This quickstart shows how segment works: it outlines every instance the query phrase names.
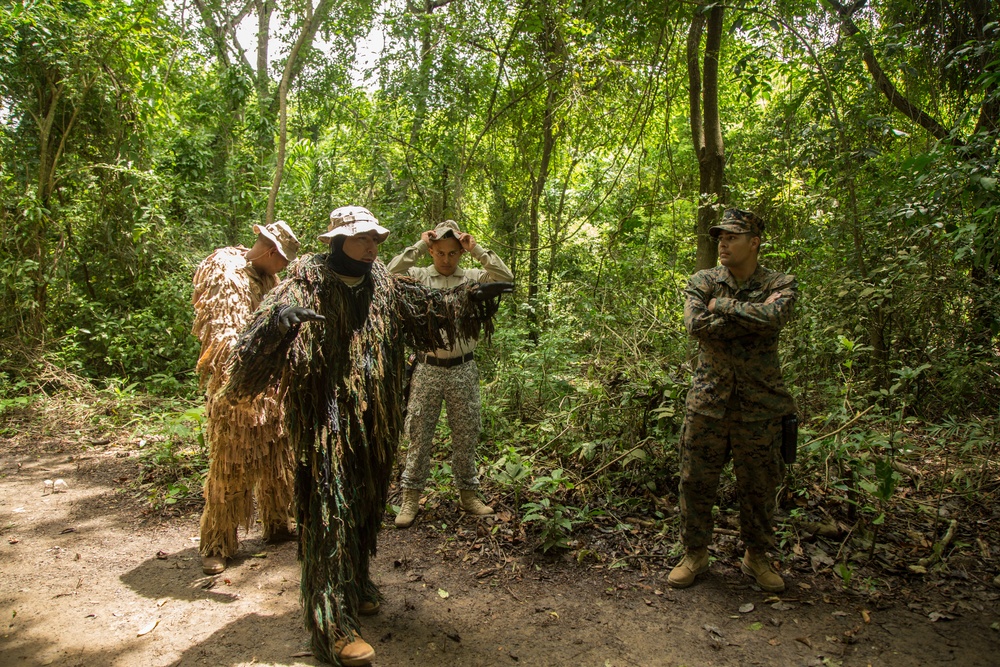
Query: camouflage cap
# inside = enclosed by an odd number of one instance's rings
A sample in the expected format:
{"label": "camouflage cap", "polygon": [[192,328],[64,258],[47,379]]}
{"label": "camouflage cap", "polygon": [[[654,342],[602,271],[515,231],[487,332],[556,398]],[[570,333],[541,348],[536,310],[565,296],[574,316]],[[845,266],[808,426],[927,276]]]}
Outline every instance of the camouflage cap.
{"label": "camouflage cap", "polygon": [[389,234],[389,230],[381,226],[373,214],[366,208],[358,206],[344,206],[333,210],[330,215],[330,221],[327,232],[317,237],[321,242],[329,244],[335,236],[345,236],[349,237],[371,231],[376,232],[378,244],[384,242]]}
{"label": "camouflage cap", "polygon": [[717,225],[713,226],[708,230],[711,237],[715,238],[724,231],[739,234],[748,233],[758,237],[762,235],[765,226],[763,220],[753,212],[732,208],[724,210],[722,221]]}
{"label": "camouflage cap", "polygon": [[290,262],[296,258],[300,243],[288,225],[285,221],[280,220],[266,226],[256,225],[253,226],[253,232],[264,237],[273,243],[278,251],[284,258]]}
{"label": "camouflage cap", "polygon": [[438,224],[433,231],[437,240],[443,239],[449,236],[453,237],[457,239],[461,231],[457,222],[449,219]]}

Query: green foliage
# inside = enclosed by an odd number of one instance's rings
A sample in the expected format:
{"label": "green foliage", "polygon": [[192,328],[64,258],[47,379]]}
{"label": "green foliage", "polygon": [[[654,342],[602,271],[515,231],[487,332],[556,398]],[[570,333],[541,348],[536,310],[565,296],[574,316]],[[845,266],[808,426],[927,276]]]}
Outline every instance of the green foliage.
{"label": "green foliage", "polygon": [[[431,7],[346,3],[321,23],[329,50],[309,49],[288,95],[288,150],[277,208],[311,252],[332,208],[349,202],[369,205],[394,232],[381,251],[386,260],[442,218],[453,217],[515,269],[518,292],[505,301],[492,345],[481,348],[486,458],[492,482],[543,529],[545,549],[564,543],[588,507],[630,502],[648,492],[671,493],[693,348],[682,326],[682,288],[694,265],[695,219],[701,194],[689,120],[685,43],[692,7],[676,3],[507,3],[479,0]],[[768,223],[761,263],[799,276],[797,314],[782,336],[784,371],[806,421],[826,433],[870,408],[865,420],[808,446],[805,470],[822,461],[857,512],[874,524],[898,490],[893,457],[913,444],[912,429],[934,428],[934,447],[974,458],[960,488],[981,489],[990,477],[1000,388],[995,362],[1000,338],[1000,207],[997,183],[998,59],[996,27],[968,4],[949,12],[929,6],[913,17],[911,3],[888,1],[856,15],[861,40],[829,40],[836,19],[825,5],[797,3],[728,8],[718,91],[726,153],[726,203],[756,210]],[[51,367],[95,381],[123,421],[136,392],[193,399],[197,345],[191,334],[190,279],[196,263],[218,246],[252,242],[274,173],[275,85],[289,45],[271,34],[270,76],[258,76],[235,54],[222,55],[198,21],[162,3],[16,2],[0,6],[0,254],[0,337],[3,341],[1,413],[24,410],[53,385]],[[195,433],[174,432],[144,448],[158,503],[196,493]],[[866,43],[906,99],[930,114],[942,133],[908,119],[873,84],[859,51]],[[386,48],[356,64],[353,37],[365,31],[380,10]],[[276,3],[276,20],[289,35],[301,24],[300,5]],[[46,362],[19,364],[21,345]]]}
{"label": "green foliage", "polygon": [[525,513],[522,519],[523,523],[537,523],[540,531],[540,540],[542,551],[546,552],[553,548],[567,548],[569,536],[574,526],[581,521],[572,519],[576,514],[576,508],[569,508],[561,504],[554,503],[548,498],[542,498],[538,501],[526,503],[521,507]]}
{"label": "green foliage", "polygon": [[204,436],[204,406],[196,406],[173,412],[156,413],[147,431],[153,435],[140,441],[141,473],[135,485],[146,494],[149,502],[154,508],[161,509],[180,503],[192,503],[200,500],[204,482],[209,467],[208,449]]}

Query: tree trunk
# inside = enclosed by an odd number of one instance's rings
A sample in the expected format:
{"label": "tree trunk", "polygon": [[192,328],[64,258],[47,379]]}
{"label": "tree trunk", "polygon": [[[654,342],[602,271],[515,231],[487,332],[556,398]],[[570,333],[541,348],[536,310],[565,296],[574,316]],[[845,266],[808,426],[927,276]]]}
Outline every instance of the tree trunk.
{"label": "tree trunk", "polygon": [[[699,164],[699,201],[698,205],[696,271],[716,266],[718,248],[707,232],[718,218],[719,208],[725,204],[724,179],[725,156],[718,102],[718,85],[719,57],[723,30],[724,8],[719,5],[713,6],[706,16],[703,5],[695,8],[687,42],[687,62],[689,81],[690,116],[693,145]],[[699,53],[703,31],[705,32],[704,75],[699,71]]]}
{"label": "tree trunk", "polygon": [[314,11],[309,3],[307,13],[303,23],[299,35],[288,56],[282,78],[278,88],[278,117],[279,125],[275,172],[268,198],[264,224],[272,224],[275,219],[276,200],[283,174],[287,139],[287,96],[288,90],[297,72],[301,69],[298,60],[302,48],[311,44],[319,24],[330,9],[333,0],[321,0]]}

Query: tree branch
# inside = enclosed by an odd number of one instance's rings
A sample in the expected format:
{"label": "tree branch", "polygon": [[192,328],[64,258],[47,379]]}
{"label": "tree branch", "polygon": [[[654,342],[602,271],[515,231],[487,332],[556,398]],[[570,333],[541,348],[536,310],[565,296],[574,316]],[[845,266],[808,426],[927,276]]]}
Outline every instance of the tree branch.
{"label": "tree branch", "polygon": [[893,107],[938,139],[953,146],[964,146],[965,142],[951,134],[944,126],[906,98],[895,86],[885,73],[876,56],[872,45],[866,36],[853,21],[853,14],[865,3],[860,0],[849,6],[845,6],[837,0],[828,0],[835,11],[848,37],[853,39],[861,50],[864,62],[876,85]]}

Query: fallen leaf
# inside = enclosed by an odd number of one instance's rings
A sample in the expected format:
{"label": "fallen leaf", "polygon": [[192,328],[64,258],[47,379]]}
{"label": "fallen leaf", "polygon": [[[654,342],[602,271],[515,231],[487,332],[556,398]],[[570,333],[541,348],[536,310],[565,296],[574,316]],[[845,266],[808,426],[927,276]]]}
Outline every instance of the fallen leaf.
{"label": "fallen leaf", "polygon": [[302,652],[295,653],[290,656],[291,657],[295,658],[304,657],[310,657],[313,655],[312,652],[308,651],[304,651]]}
{"label": "fallen leaf", "polygon": [[812,646],[811,640],[807,637],[796,637],[795,640],[803,644],[809,648],[810,648],[811,650]]}
{"label": "fallen leaf", "polygon": [[721,632],[718,627],[710,625],[704,625],[703,628],[711,634],[721,637],[723,636]]}
{"label": "fallen leaf", "polygon": [[760,622],[755,622],[748,627],[749,630],[754,631],[758,631],[762,629],[764,625]]}
{"label": "fallen leaf", "polygon": [[868,610],[863,610],[862,609],[861,614],[865,623],[868,624],[871,622],[871,618],[870,613]]}
{"label": "fallen leaf", "polygon": [[555,618],[558,619],[559,617],[558,613],[554,611],[550,611],[549,614]]}
{"label": "fallen leaf", "polygon": [[739,612],[743,614],[749,613],[753,611],[755,607],[753,603],[745,603],[739,607]]}
{"label": "fallen leaf", "polygon": [[167,559],[169,554],[166,552],[162,550],[161,550],[156,553],[156,558],[162,560],[163,560]]}
{"label": "fallen leaf", "polygon": [[8,543],[12,545],[17,544],[21,541],[17,538],[12,537],[8,539]]}
{"label": "fallen leaf", "polygon": [[252,557],[255,558],[267,558],[268,556],[267,552],[258,552],[260,553],[253,554]]}
{"label": "fallen leaf", "polygon": [[775,638],[773,638],[768,640],[768,644],[772,646],[776,646],[780,645],[781,641]]}
{"label": "fallen leaf", "polygon": [[771,605],[771,608],[777,611],[788,611],[795,608],[794,606],[783,601],[779,601]]}
{"label": "fallen leaf", "polygon": [[931,622],[936,622],[939,620],[954,620],[955,617],[951,615],[935,611],[928,614],[928,616]]}
{"label": "fallen leaf", "polygon": [[438,590],[438,594],[442,599],[446,599],[448,598],[450,594],[445,590],[439,588]]}
{"label": "fallen leaf", "polygon": [[152,622],[140,630],[137,634],[137,636],[143,636],[153,631],[157,626],[159,622],[159,619],[157,619]]}
{"label": "fallen leaf", "polygon": [[831,612],[831,615],[839,617],[845,617],[849,614],[846,612],[838,610],[836,611]]}
{"label": "fallen leaf", "polygon": [[92,613],[87,615],[86,614],[85,618],[96,618],[96,615]]}

